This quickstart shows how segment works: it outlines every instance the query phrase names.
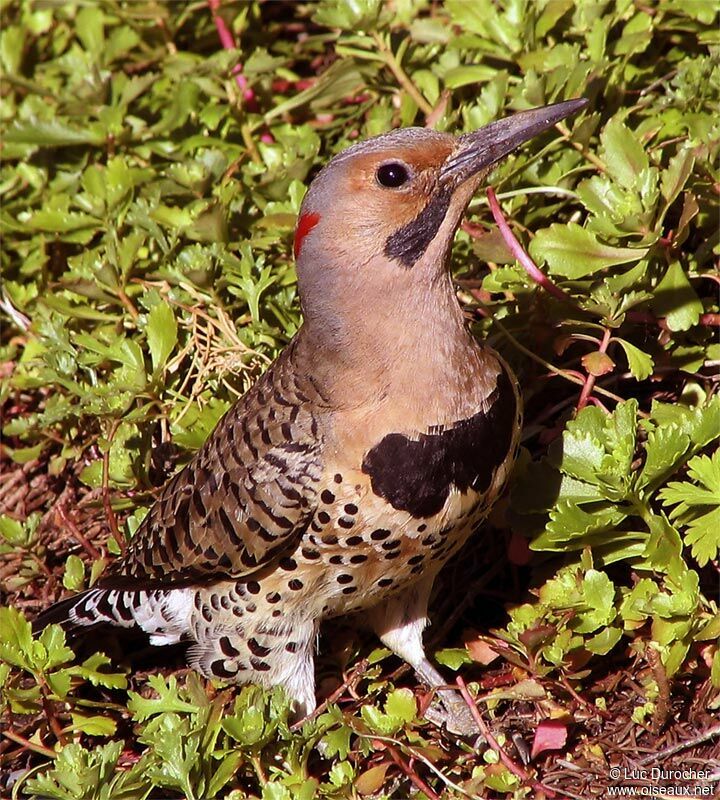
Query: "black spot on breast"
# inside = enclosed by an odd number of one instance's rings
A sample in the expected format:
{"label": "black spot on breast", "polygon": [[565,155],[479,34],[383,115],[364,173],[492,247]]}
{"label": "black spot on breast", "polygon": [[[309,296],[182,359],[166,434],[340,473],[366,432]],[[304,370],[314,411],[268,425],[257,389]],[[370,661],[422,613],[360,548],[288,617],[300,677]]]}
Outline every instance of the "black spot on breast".
{"label": "black spot on breast", "polygon": [[419,260],[435,237],[447,213],[452,195],[451,189],[447,188],[435,192],[431,199],[419,214],[411,221],[388,237],[385,243],[384,252],[388,258],[398,260],[405,268],[411,268]]}
{"label": "black spot on breast", "polygon": [[248,648],[252,654],[256,656],[263,657],[267,656],[270,652],[270,648],[263,646],[258,643],[256,639],[250,638],[248,641]]}
{"label": "black spot on breast", "polygon": [[235,657],[240,654],[238,650],[233,646],[228,636],[222,636],[219,641],[220,648],[224,655],[231,657]]}
{"label": "black spot on breast", "polygon": [[393,550],[398,548],[402,545],[400,540],[390,540],[392,541],[384,542],[381,546],[383,550]]}
{"label": "black spot on breast", "polygon": [[397,509],[406,511],[416,518],[426,518],[438,514],[446,501],[453,485],[463,493],[470,489],[481,493],[489,488],[495,470],[508,456],[517,419],[517,405],[512,383],[504,368],[498,376],[497,385],[491,396],[489,412],[483,411],[444,430],[420,435],[416,441],[398,433],[389,434],[367,453],[361,468],[370,478],[373,491]]}
{"label": "black spot on breast", "polygon": [[211,663],[211,671],[216,677],[228,679],[235,678],[236,672],[228,670],[225,666],[225,660],[219,659]]}

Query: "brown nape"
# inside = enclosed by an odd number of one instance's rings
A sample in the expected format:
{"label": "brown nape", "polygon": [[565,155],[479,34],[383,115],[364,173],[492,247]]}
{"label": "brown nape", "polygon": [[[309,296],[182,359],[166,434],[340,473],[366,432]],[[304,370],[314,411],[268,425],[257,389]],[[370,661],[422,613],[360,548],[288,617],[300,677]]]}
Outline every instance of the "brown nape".
{"label": "brown nape", "polygon": [[[522,142],[583,106],[573,102],[521,114],[460,138],[424,129],[404,129],[356,145],[332,161],[315,179],[303,202],[296,240],[299,287],[305,323],[293,341],[251,390],[229,411],[191,462],[167,483],[126,550],[95,587],[49,610],[40,622],[59,621],[74,632],[112,627],[128,633],[142,632],[152,644],[186,646],[188,663],[206,676],[287,688],[300,715],[315,708],[314,647],[321,620],[359,612],[391,650],[410,664],[427,685],[441,687],[446,680],[425,656],[422,639],[431,587],[439,570],[480,526],[506,482],[518,445],[522,411],[515,378],[496,353],[467,333],[449,274],[450,245],[467,203],[492,165]],[[428,716],[460,733],[475,731],[465,706],[453,693],[439,690],[442,709],[430,709]]]}

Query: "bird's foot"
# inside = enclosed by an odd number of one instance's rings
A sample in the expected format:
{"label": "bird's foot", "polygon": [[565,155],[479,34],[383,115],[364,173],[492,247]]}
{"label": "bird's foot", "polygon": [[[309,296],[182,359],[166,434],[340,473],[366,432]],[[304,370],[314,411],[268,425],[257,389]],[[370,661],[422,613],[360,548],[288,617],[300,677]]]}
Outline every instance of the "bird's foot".
{"label": "bird's foot", "polygon": [[425,718],[437,726],[446,728],[448,732],[463,737],[473,737],[481,744],[484,740],[479,727],[468,706],[459,694],[450,690],[443,690],[438,693],[437,699],[425,710]]}

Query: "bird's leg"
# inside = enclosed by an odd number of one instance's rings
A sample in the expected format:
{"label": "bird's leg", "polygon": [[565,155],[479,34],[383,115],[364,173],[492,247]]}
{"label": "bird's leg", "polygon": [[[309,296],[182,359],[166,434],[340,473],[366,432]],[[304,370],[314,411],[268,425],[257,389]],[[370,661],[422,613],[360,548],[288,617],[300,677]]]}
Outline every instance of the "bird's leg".
{"label": "bird's leg", "polygon": [[286,616],[282,620],[258,626],[256,639],[260,639],[270,651],[271,670],[265,673],[264,681],[268,686],[281,685],[293,702],[292,721],[298,721],[312,713],[316,709],[314,657],[317,640],[318,620]]}
{"label": "bird's leg", "polygon": [[464,736],[477,735],[479,731],[466,704],[456,691],[438,688],[447,685],[446,680],[427,658],[422,644],[422,633],[428,622],[427,609],[430,592],[435,575],[430,575],[410,587],[404,592],[385,601],[370,611],[370,623],[382,642],[397,655],[411,665],[419,677],[430,687],[435,689],[444,709],[430,707],[425,716],[434,723],[446,726],[449,731]]}

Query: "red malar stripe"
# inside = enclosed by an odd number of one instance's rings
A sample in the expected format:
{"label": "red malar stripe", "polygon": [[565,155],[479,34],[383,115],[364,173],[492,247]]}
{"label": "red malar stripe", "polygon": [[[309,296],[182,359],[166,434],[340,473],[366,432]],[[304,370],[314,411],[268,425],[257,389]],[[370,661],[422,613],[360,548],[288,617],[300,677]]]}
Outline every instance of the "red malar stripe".
{"label": "red malar stripe", "polygon": [[308,233],[316,226],[320,219],[320,215],[314,212],[312,213],[306,213],[301,216],[298,222],[294,242],[294,254],[296,260],[299,256],[302,244]]}

